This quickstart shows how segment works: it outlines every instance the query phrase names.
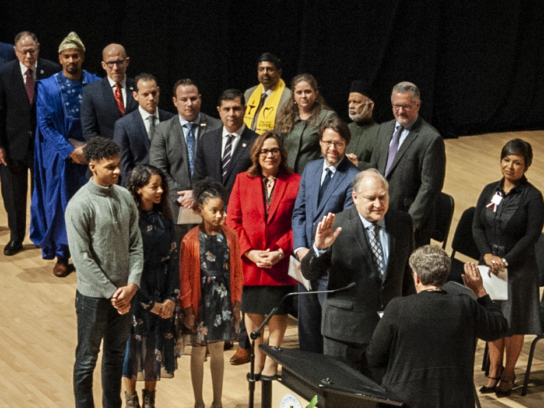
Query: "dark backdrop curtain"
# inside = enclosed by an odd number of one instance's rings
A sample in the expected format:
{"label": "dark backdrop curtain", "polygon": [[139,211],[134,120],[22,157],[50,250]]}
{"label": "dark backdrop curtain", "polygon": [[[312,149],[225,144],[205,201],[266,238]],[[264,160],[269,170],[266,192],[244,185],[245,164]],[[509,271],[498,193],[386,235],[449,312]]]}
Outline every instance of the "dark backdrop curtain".
{"label": "dark backdrop curtain", "polygon": [[322,93],[331,107],[347,120],[347,100],[350,82],[354,79],[368,80],[376,103],[375,118],[380,122],[391,119],[390,90],[395,83],[406,80],[416,83],[422,91],[421,115],[448,137],[489,132],[537,129],[544,129],[544,71],[543,32],[544,2],[537,0],[381,0],[310,1],[296,0],[250,1],[246,0],[122,0],[66,1],[4,0],[0,8],[0,41],[12,43],[16,33],[23,30],[35,31],[40,41],[42,58],[57,59],[57,46],[70,31],[76,31],[88,49],[84,69],[104,76],[100,63],[102,48],[112,42],[123,43],[131,59],[129,76],[148,71],[157,76],[162,90],[161,107],[173,111],[171,87],[177,79],[188,77],[198,82],[203,98],[203,111],[217,117],[216,98],[226,88],[246,89],[256,83],[256,58],[264,51],[277,54],[283,60],[283,77],[288,84],[297,73],[308,72],[316,77]]}

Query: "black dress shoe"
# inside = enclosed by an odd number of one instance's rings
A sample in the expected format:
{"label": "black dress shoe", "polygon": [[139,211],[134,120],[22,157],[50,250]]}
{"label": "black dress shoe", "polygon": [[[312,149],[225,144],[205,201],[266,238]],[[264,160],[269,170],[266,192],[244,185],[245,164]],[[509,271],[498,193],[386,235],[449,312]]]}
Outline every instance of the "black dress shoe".
{"label": "black dress shoe", "polygon": [[22,243],[15,241],[12,240],[5,246],[4,251],[4,255],[9,256],[15,255],[23,249]]}

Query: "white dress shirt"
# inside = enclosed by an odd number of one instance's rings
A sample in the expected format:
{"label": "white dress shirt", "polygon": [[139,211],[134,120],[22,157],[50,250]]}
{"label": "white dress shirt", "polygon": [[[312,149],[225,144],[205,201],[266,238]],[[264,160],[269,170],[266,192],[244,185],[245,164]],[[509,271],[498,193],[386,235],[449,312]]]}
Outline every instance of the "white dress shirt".
{"label": "white dress shirt", "polygon": [[[414,124],[417,121],[418,117],[417,115],[415,119],[409,126],[404,127],[399,139],[399,142],[397,151],[399,150],[402,144],[406,139],[410,132]],[[400,125],[401,126],[397,121],[395,125],[395,129],[394,134]],[[391,139],[390,146],[393,141],[393,139]]]}
{"label": "white dress shirt", "polygon": [[[24,83],[26,86],[26,73],[28,69],[27,67],[20,62],[19,63]],[[35,82],[37,78],[37,60],[36,62],[32,68],[32,75]]]}
{"label": "white dress shirt", "polygon": [[232,139],[231,154],[231,158],[234,153],[235,149],[237,145],[240,140],[242,134],[245,129],[245,124],[243,124],[241,128],[234,132],[228,132],[224,126],[223,125],[222,136],[222,140],[221,157],[223,157],[225,150],[226,145],[228,141],[228,135],[232,135],[235,137]]}
{"label": "white dress shirt", "polygon": [[[201,115],[200,112],[196,119],[192,122],[195,126],[193,126],[193,133],[195,140],[195,148],[196,148],[198,141],[199,132],[200,128]],[[184,133],[184,137],[186,144],[187,142],[187,136],[188,130],[185,125],[190,122],[184,119],[178,114],[179,119]]]}
{"label": "white dress shirt", "polygon": [[138,109],[144,123],[145,128],[148,135],[149,135],[149,131],[150,125],[149,116],[154,116],[154,120],[155,126],[160,123],[159,122],[159,110],[158,108],[156,109],[154,114],[151,114],[146,111],[140,106],[139,105]]}

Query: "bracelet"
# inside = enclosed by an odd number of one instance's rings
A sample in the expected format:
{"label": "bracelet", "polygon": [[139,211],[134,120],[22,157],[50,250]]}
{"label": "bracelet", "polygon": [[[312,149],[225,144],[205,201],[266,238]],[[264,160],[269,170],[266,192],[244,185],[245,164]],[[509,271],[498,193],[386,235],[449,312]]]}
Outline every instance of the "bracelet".
{"label": "bracelet", "polygon": [[278,248],[279,258],[281,261],[284,257],[284,255],[282,249],[280,248],[279,250]]}

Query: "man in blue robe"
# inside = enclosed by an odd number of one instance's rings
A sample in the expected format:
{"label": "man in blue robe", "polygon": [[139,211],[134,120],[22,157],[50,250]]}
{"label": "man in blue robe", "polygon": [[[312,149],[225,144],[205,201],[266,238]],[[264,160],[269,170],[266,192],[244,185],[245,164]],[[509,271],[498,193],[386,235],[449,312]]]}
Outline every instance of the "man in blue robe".
{"label": "man in blue robe", "polygon": [[88,84],[99,80],[100,78],[82,69],[85,53],[85,47],[75,32],[71,32],[63,41],[59,47],[59,61],[63,68],[61,72],[38,82],[38,88],[36,105],[37,113],[37,127],[35,140],[34,179],[34,188],[31,206],[31,217],[30,238],[42,251],[43,259],[58,259],[53,269],[54,276],[65,277],[74,270],[74,266],[68,263],[70,257],[64,215],[68,201],[86,181],[85,174],[87,166],[83,158],[83,147],[85,143],[80,120],[80,107],[83,89]]}

